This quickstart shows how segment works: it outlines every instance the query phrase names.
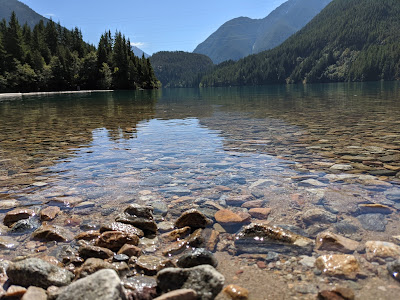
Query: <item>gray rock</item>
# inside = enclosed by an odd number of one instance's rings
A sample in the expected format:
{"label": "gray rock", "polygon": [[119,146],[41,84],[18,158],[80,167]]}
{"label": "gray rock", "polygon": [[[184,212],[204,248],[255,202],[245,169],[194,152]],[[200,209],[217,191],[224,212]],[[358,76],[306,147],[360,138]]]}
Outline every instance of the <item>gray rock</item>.
{"label": "gray rock", "polygon": [[383,232],[385,231],[387,222],[384,215],[380,214],[365,214],[357,217],[357,218],[360,222],[362,226],[365,230]]}
{"label": "gray rock", "polygon": [[102,300],[123,300],[127,299],[122,287],[120,279],[115,271],[109,269],[105,269],[97,272],[89,276],[79,280],[66,287],[64,291],[58,296],[57,300],[87,300],[91,299]]}
{"label": "gray rock", "polygon": [[324,224],[331,223],[335,223],[337,220],[337,216],[327,211],[322,209],[317,208],[315,209],[310,209],[305,212],[302,216],[303,221],[305,224],[322,223],[326,223]]}
{"label": "gray rock", "polygon": [[154,209],[154,214],[159,215],[165,216],[168,212],[168,208],[167,204],[163,201],[155,201],[150,203],[151,205]]}
{"label": "gray rock", "polygon": [[194,250],[184,254],[178,259],[177,264],[179,267],[184,268],[189,268],[197,266],[207,264],[217,268],[218,262],[215,258],[211,252],[203,248],[198,248]]}
{"label": "gray rock", "polygon": [[12,284],[26,287],[31,286],[37,286],[46,289],[50,286],[63,286],[67,285],[71,282],[74,277],[72,273],[40,259],[34,258],[30,258],[25,260],[24,260],[10,264],[7,269],[7,275],[9,279]]}
{"label": "gray rock", "polygon": [[13,224],[11,229],[10,232],[17,233],[21,233],[34,231],[35,230],[40,226],[38,220],[33,218],[28,218],[30,219],[26,219],[20,220]]}
{"label": "gray rock", "polygon": [[334,225],[334,227],[336,232],[342,234],[353,234],[359,231],[359,228],[355,225],[351,223],[348,221],[342,221]]}
{"label": "gray rock", "polygon": [[397,260],[388,264],[387,265],[387,269],[390,275],[395,279],[400,282],[400,259]]}
{"label": "gray rock", "polygon": [[118,222],[129,224],[134,226],[142,230],[147,231],[153,233],[157,232],[157,226],[154,220],[153,213],[153,208],[148,206],[141,206],[136,204],[132,204],[125,209],[124,213],[119,215],[116,219],[117,223]]}
{"label": "gray rock", "polygon": [[188,288],[196,291],[198,300],[212,300],[219,294],[223,287],[225,279],[223,275],[218,272],[210,265],[203,265],[192,268],[185,269],[177,268],[168,268],[160,271],[157,275],[158,288],[164,293],[175,290]]}
{"label": "gray rock", "polygon": [[311,254],[314,246],[314,241],[310,239],[290,231],[277,226],[257,224],[254,223],[244,227],[236,236],[235,241],[235,246],[238,253],[265,253],[270,251],[292,255],[305,254]]}
{"label": "gray rock", "polygon": [[387,191],[384,193],[387,199],[392,201],[399,202],[400,202],[400,189],[395,189]]}

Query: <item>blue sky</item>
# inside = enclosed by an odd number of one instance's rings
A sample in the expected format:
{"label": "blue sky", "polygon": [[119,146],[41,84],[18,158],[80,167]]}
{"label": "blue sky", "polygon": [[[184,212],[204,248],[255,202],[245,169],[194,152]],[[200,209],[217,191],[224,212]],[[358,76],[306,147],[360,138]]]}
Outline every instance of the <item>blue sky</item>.
{"label": "blue sky", "polygon": [[66,1],[60,0],[19,0],[40,14],[53,19],[68,28],[79,27],[82,31],[85,41],[97,45],[99,38],[104,31],[109,29],[113,32],[120,30],[137,46],[149,54],[161,51],[172,51],[179,50],[192,52],[197,45],[203,41],[221,25],[232,18],[243,16],[254,18],[262,18],[266,16],[275,8],[287,0],[183,0],[158,0],[148,1],[126,0],[70,0]]}

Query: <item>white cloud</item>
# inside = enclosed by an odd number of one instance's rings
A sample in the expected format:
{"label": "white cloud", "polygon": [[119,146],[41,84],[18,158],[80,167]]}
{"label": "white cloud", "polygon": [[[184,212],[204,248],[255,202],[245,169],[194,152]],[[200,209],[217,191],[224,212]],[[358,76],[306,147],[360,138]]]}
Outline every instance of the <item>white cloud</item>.
{"label": "white cloud", "polygon": [[131,42],[131,45],[139,48],[144,48],[148,45],[146,43],[142,42]]}

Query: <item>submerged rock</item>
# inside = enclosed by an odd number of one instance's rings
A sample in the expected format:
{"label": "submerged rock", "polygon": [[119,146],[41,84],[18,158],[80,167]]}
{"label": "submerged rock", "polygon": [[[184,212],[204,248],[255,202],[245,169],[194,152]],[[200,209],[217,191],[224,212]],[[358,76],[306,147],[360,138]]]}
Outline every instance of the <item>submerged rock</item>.
{"label": "submerged rock", "polygon": [[350,239],[343,237],[333,233],[327,232],[323,232],[318,235],[316,239],[316,250],[337,251],[337,252],[348,253],[352,253],[357,250],[357,249],[360,245],[359,242],[354,241]]}
{"label": "submerged rock", "polygon": [[254,223],[243,228],[236,236],[235,241],[235,245],[238,253],[264,253],[271,251],[293,255],[302,254],[311,254],[315,243],[310,239],[279,227],[271,225],[254,224]]}
{"label": "submerged rock", "polygon": [[387,265],[387,269],[390,275],[395,279],[400,282],[400,259],[399,259],[395,261],[390,263]]}
{"label": "submerged rock", "polygon": [[81,278],[86,277],[97,272],[98,271],[104,269],[113,269],[115,270],[114,266],[110,263],[98,258],[89,258],[78,268],[75,271],[77,278]]}
{"label": "submerged rock", "polygon": [[89,276],[79,280],[73,283],[64,289],[61,294],[57,298],[57,300],[70,300],[85,299],[108,300],[125,300],[126,298],[120,279],[115,271],[108,269],[104,269],[106,270],[101,270]]}
{"label": "submerged rock", "polygon": [[382,232],[385,231],[387,222],[384,215],[380,214],[364,214],[357,217],[357,218],[360,222],[362,226],[365,230]]}
{"label": "submerged rock", "polygon": [[24,260],[10,264],[7,269],[7,275],[11,283],[14,284],[26,287],[30,286],[34,286],[41,287],[46,289],[50,286],[63,286],[67,285],[71,282],[74,277],[72,273],[40,259],[34,258],[31,258]]}
{"label": "submerged rock", "polygon": [[114,254],[113,251],[110,250],[106,248],[95,246],[87,245],[79,248],[79,254],[81,257],[85,259],[90,258],[96,258],[105,259],[112,258]]}
{"label": "submerged rock", "polygon": [[202,248],[198,248],[194,250],[184,254],[178,259],[177,264],[179,267],[184,268],[189,268],[197,266],[207,264],[217,268],[218,262],[210,251],[208,251]]}
{"label": "submerged rock", "polygon": [[249,296],[249,293],[247,289],[240,287],[236,285],[231,284],[227,286],[226,286],[223,291],[225,293],[233,300],[247,300]]}
{"label": "submerged rock", "polygon": [[400,246],[397,245],[389,242],[375,241],[367,241],[365,244],[366,248],[366,251],[367,259],[371,261],[377,258],[398,258],[400,255]]}
{"label": "submerged rock", "polygon": [[115,252],[119,251],[122,246],[126,244],[137,245],[138,245],[139,241],[139,237],[137,235],[133,235],[118,231],[107,231],[102,233],[96,242],[95,245],[101,247],[109,249]]}
{"label": "submerged rock", "polygon": [[305,212],[302,216],[302,219],[305,224],[322,223],[326,224],[331,223],[335,223],[337,220],[337,216],[327,211],[322,209],[317,208],[315,209],[310,209]]}
{"label": "submerged rock", "polygon": [[20,220],[27,219],[35,215],[35,212],[31,209],[26,209],[18,208],[8,212],[7,213],[4,218],[4,222],[3,220],[4,225],[9,226],[9,227],[16,222]]}
{"label": "submerged rock", "polygon": [[148,206],[143,206],[135,204],[131,204],[130,206],[125,209],[124,213],[119,215],[116,219],[117,223],[118,222],[129,224],[134,226],[144,231],[147,231],[153,233],[157,232],[157,225],[154,220],[153,213],[152,215],[153,208]]}
{"label": "submerged rock", "polygon": [[199,211],[195,209],[190,209],[182,214],[175,222],[175,226],[179,228],[189,227],[194,229],[203,228],[207,227],[207,226],[212,224],[212,221],[207,218],[204,214]]}
{"label": "submerged rock", "polygon": [[225,279],[223,275],[216,271],[212,266],[206,265],[203,265],[192,268],[185,269],[177,268],[168,268],[161,271],[157,274],[158,287],[163,293],[184,288],[187,288],[195,290],[197,294],[197,299],[202,300],[212,300],[219,294],[223,287]]}
{"label": "submerged rock", "polygon": [[146,275],[156,275],[158,271],[168,267],[172,267],[174,266],[170,260],[160,257],[149,255],[142,255],[137,259],[136,264],[136,268],[143,271]]}
{"label": "submerged rock", "polygon": [[323,274],[330,276],[344,277],[353,279],[358,275],[360,271],[360,267],[358,262],[356,258],[352,255],[324,255],[317,258],[315,265]]}
{"label": "submerged rock", "polygon": [[126,233],[132,235],[136,235],[139,237],[143,237],[144,235],[143,231],[129,224],[122,223],[118,222],[111,222],[103,224],[100,228],[100,232],[102,233],[108,231],[118,231]]}
{"label": "submerged rock", "polygon": [[33,233],[33,238],[46,241],[52,241],[65,242],[70,241],[74,238],[73,237],[72,233],[66,229],[62,227],[54,225],[50,225],[44,224]]}
{"label": "submerged rock", "polygon": [[317,299],[320,300],[354,300],[355,298],[354,292],[351,289],[347,288],[338,287],[332,290],[325,290],[318,293]]}

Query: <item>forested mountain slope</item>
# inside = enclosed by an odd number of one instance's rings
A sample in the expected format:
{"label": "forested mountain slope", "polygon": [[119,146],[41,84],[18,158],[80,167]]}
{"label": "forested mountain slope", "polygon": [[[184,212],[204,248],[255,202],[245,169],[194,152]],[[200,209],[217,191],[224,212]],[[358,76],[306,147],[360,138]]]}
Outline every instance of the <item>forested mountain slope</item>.
{"label": "forested mountain slope", "polygon": [[0,0],[0,20],[5,19],[9,22],[11,14],[14,11],[21,25],[23,25],[26,23],[32,28],[42,20],[47,23],[48,19],[40,15],[23,3],[19,1],[15,0]]}

